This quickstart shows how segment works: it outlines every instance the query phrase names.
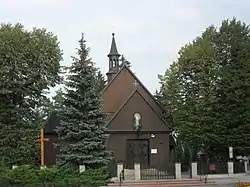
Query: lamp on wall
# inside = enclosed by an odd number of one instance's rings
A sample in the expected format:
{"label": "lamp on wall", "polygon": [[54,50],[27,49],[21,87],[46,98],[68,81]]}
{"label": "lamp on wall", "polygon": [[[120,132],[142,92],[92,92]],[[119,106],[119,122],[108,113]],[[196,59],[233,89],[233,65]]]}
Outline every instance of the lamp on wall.
{"label": "lamp on wall", "polygon": [[151,138],[155,138],[155,134],[153,132],[151,135]]}

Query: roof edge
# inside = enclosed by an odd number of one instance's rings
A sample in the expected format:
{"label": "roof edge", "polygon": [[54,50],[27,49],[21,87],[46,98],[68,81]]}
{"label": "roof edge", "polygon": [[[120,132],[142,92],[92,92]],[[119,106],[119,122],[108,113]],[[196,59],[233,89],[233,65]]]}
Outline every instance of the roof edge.
{"label": "roof edge", "polygon": [[152,94],[139,79],[132,71],[129,67],[125,66],[127,65],[125,63],[121,68],[116,74],[113,78],[106,86],[103,91],[104,93],[105,91],[112,83],[125,67],[132,75],[136,80],[149,95],[160,108],[162,111],[166,112],[166,111],[159,103]]}
{"label": "roof edge", "polygon": [[119,113],[127,103],[132,97],[136,92],[138,90],[134,90],[130,96],[128,98],[119,108],[113,115],[110,119],[106,125],[107,128],[109,125],[113,120]]}
{"label": "roof edge", "polygon": [[149,106],[156,114],[159,118],[169,129],[169,131],[172,131],[172,129],[170,125],[168,125],[168,124],[164,119],[154,108],[147,100],[143,95],[138,89],[135,89],[125,102],[124,102],[114,114],[108,122],[106,126],[107,128],[109,125],[120,112],[123,108],[133,96],[137,91],[138,93]]}

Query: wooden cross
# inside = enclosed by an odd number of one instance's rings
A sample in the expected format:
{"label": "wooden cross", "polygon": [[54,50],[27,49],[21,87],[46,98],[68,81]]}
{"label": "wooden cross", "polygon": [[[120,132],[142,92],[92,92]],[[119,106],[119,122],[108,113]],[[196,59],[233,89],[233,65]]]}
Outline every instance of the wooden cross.
{"label": "wooden cross", "polygon": [[132,84],[136,87],[140,84],[135,80],[134,81]]}
{"label": "wooden cross", "polygon": [[49,141],[49,138],[44,138],[44,131],[43,127],[41,127],[40,132],[40,138],[36,140],[36,142],[40,142],[41,156],[41,168],[45,167],[44,166],[44,160],[45,154],[44,147],[44,143]]}

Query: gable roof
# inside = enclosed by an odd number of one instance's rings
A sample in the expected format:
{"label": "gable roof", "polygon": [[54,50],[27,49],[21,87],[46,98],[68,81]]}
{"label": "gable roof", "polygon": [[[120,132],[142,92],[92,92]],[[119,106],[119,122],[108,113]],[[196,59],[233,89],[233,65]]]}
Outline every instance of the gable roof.
{"label": "gable roof", "polygon": [[116,74],[113,78],[106,86],[103,91],[104,93],[105,91],[112,83],[118,76],[122,71],[125,67],[134,78],[142,87],[149,95],[160,108],[162,111],[166,111],[165,110],[158,102],[152,94],[144,85],[139,79],[131,70],[130,68],[125,65],[127,64],[124,64],[121,68]]}
{"label": "gable roof", "polygon": [[132,93],[128,98],[121,106],[114,114],[108,122],[106,126],[107,128],[109,125],[115,118],[120,112],[128,102],[133,96],[136,93],[138,93],[148,105],[155,113],[159,118],[169,129],[170,131],[171,129],[171,128],[163,118],[154,108],[147,100],[139,90],[135,89]]}

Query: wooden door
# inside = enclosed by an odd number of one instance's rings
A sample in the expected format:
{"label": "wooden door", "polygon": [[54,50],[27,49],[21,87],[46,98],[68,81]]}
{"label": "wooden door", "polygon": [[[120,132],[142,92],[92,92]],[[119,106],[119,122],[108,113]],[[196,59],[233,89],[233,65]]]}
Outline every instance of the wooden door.
{"label": "wooden door", "polygon": [[149,141],[144,139],[143,140],[139,139],[128,139],[126,142],[126,168],[129,169],[133,169],[134,167],[134,163],[139,163],[141,164],[141,168],[145,168],[148,167],[149,163]]}

